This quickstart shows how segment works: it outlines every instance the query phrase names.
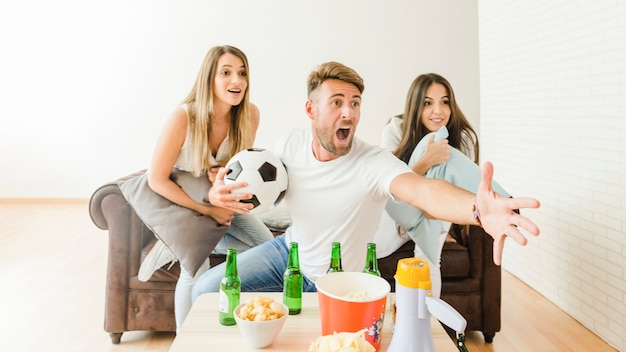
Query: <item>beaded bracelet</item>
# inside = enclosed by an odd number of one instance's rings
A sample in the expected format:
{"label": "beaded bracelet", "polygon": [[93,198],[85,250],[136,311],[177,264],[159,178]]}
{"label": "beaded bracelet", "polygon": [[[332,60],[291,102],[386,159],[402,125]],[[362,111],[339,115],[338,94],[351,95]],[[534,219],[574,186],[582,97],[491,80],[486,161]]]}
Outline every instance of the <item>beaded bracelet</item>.
{"label": "beaded bracelet", "polygon": [[472,220],[477,223],[478,226],[482,227],[482,225],[480,217],[480,212],[478,207],[476,198],[474,198],[474,201],[472,209],[473,213]]}

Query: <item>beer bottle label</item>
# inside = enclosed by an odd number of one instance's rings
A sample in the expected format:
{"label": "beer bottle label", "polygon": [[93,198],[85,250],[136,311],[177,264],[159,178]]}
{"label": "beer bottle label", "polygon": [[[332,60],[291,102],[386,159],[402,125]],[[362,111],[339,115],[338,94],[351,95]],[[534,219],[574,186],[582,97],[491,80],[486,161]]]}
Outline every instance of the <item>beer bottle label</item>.
{"label": "beer bottle label", "polygon": [[229,310],[229,298],[226,293],[222,290],[219,290],[219,312],[224,313],[230,313]]}

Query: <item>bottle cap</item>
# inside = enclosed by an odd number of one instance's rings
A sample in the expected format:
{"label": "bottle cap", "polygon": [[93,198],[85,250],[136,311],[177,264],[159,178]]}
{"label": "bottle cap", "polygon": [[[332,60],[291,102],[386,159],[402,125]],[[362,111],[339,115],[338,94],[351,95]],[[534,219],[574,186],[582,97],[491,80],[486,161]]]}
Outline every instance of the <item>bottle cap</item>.
{"label": "bottle cap", "polygon": [[398,260],[397,269],[395,276],[397,283],[405,287],[422,289],[426,290],[430,290],[432,285],[430,277],[429,265],[427,261],[421,258],[406,258]]}

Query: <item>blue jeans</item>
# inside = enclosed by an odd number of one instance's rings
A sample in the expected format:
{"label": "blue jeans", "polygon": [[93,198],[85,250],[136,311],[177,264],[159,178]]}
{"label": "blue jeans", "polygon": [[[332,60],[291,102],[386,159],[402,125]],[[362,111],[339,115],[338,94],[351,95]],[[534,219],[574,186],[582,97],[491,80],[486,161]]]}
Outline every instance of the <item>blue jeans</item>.
{"label": "blue jeans", "polygon": [[[237,270],[241,280],[241,292],[282,292],[283,288],[283,275],[286,268],[289,249],[284,240],[284,235],[280,235],[273,240],[269,241],[245,251],[237,254]],[[199,296],[204,293],[219,291],[220,283],[225,271],[225,262],[210,269],[200,276],[194,285],[192,291],[192,303]],[[315,283],[303,276],[303,292],[316,292]]]}
{"label": "blue jeans", "polygon": [[228,229],[225,234],[216,245],[212,253],[225,254],[227,253],[228,248],[236,248],[238,253],[242,252],[265,242],[273,240],[274,236],[260,219],[253,215],[245,214],[247,215],[236,213]]}

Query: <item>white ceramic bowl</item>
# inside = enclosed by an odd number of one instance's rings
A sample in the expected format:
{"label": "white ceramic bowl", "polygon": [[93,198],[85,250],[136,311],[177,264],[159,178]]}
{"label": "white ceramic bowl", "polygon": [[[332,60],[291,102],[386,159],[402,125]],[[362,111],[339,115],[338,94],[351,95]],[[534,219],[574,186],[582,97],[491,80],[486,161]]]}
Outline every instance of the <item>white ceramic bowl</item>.
{"label": "white ceramic bowl", "polygon": [[288,306],[279,302],[275,302],[280,304],[285,314],[281,317],[277,319],[265,321],[250,321],[239,318],[239,311],[244,304],[244,302],[235,308],[234,312],[236,323],[240,332],[249,345],[255,348],[265,348],[273,343],[281,331],[288,316]]}

